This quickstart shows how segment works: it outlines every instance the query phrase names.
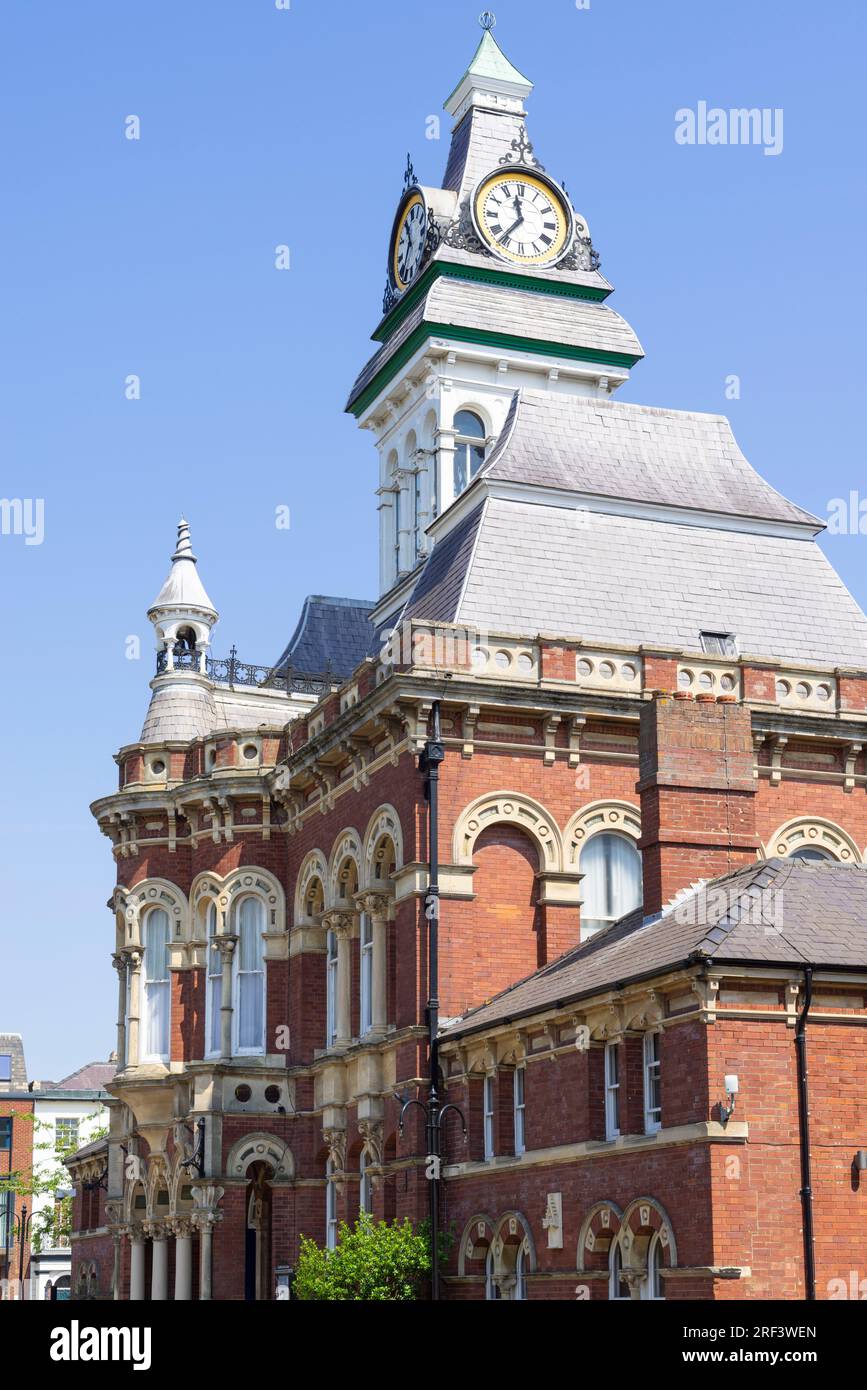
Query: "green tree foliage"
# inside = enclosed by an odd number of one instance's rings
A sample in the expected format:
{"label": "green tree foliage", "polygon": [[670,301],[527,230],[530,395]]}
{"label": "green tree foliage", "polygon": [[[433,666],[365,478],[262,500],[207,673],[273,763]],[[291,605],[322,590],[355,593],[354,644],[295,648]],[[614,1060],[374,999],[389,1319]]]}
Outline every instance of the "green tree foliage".
{"label": "green tree foliage", "polygon": [[415,1301],[430,1269],[429,1238],[423,1227],[416,1231],[408,1218],[399,1223],[375,1222],[369,1214],[362,1212],[353,1228],[341,1222],[336,1249],[322,1249],[312,1240],[302,1236],[300,1253],[294,1286],[294,1297],[306,1301]]}

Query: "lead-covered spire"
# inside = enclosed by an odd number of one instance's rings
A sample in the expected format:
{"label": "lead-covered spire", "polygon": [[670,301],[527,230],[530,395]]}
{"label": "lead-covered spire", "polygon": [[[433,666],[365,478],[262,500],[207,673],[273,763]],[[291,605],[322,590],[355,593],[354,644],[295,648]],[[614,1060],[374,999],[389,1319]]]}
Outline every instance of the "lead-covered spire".
{"label": "lead-covered spire", "polygon": [[482,18],[484,33],[468,68],[444,103],[445,110],[456,119],[460,118],[470,106],[478,104],[496,107],[523,114],[523,102],[533,89],[533,83],[520,72],[508,59],[493,37],[492,28],[495,21],[489,11]]}

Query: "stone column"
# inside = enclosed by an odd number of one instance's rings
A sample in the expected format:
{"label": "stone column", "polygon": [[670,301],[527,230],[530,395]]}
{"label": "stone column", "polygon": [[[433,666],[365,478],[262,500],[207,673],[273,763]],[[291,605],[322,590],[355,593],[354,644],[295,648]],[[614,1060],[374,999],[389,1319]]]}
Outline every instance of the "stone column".
{"label": "stone column", "polygon": [[114,1202],[108,1201],[106,1205],[106,1216],[110,1226],[113,1245],[112,1292],[112,1298],[118,1301],[121,1297],[121,1241],[124,1231],[121,1224],[122,1214],[122,1206],[120,1202]]}
{"label": "stone column", "polygon": [[121,1071],[126,1064],[126,981],[127,961],[125,955],[121,952],[112,955],[112,963],[118,975],[117,1049],[118,1064]]}
{"label": "stone column", "polygon": [[372,995],[371,1004],[372,1034],[383,1037],[387,1029],[387,927],[390,899],[387,894],[369,893],[361,895],[358,900],[360,908],[370,916],[372,931]]}
{"label": "stone column", "polygon": [[232,1054],[233,1008],[232,970],[233,956],[238,940],[237,936],[227,934],[214,937],[214,943],[221,954],[222,966],[221,993],[221,1059],[229,1059]]}
{"label": "stone column", "polygon": [[129,1011],[127,1020],[125,1061],[127,1067],[138,1065],[140,1054],[141,981],[142,952],[137,949],[125,953],[130,973],[129,998]]}
{"label": "stone column", "polygon": [[168,1297],[168,1230],[161,1224],[151,1223],[149,1227],[149,1233],[152,1239],[152,1266],[151,1301],[165,1301]]}
{"label": "stone column", "polygon": [[187,1217],[180,1217],[171,1222],[176,1241],[175,1266],[175,1287],[174,1296],[176,1301],[190,1301],[192,1293],[192,1219]]}
{"label": "stone column", "polygon": [[200,1234],[200,1301],[210,1301],[212,1297],[212,1247],[213,1227],[223,1218],[223,1213],[217,1209],[224,1192],[222,1187],[209,1185],[204,1187],[192,1187],[192,1194],[197,1206],[191,1218]]}
{"label": "stone column", "polygon": [[334,932],[337,940],[336,1031],[335,1046],[346,1048],[351,1042],[351,1003],[352,981],[351,956],[351,933],[354,920],[353,914],[344,912],[333,911],[325,914],[324,921],[326,929]]}
{"label": "stone column", "polygon": [[145,1256],[144,1233],[140,1227],[130,1227],[129,1236],[131,1251],[131,1266],[130,1301],[143,1301],[145,1297]]}

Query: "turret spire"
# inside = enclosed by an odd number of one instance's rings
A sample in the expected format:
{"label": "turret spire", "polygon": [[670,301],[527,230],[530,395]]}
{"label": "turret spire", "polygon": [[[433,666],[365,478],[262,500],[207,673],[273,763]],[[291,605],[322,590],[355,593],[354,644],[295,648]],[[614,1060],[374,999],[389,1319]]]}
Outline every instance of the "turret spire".
{"label": "turret spire", "polygon": [[533,84],[507,58],[493,36],[492,30],[496,20],[489,10],[479,18],[484,32],[468,68],[444,104],[446,111],[457,119],[472,105],[479,104],[496,107],[505,110],[523,112],[523,100],[532,92]]}

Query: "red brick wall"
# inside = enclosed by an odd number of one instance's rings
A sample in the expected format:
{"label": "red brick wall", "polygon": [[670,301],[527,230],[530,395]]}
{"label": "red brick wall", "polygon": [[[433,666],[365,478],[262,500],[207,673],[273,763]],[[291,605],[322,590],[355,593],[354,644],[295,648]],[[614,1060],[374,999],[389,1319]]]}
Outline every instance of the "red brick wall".
{"label": "red brick wall", "polygon": [[[32,1174],[34,1127],[33,1118],[34,1109],[32,1101],[0,1099],[0,1116],[12,1116],[12,1149],[0,1152],[0,1174],[15,1173],[26,1183]],[[13,1227],[13,1237],[10,1243],[10,1263],[8,1271],[0,1265],[0,1277],[19,1278],[21,1250],[19,1242],[15,1239]],[[24,1204],[32,1212],[33,1198],[15,1195],[13,1219],[19,1215]],[[24,1279],[28,1277],[31,1248],[29,1239],[25,1242],[23,1269]],[[5,1245],[0,1251],[0,1262],[5,1261]],[[0,1200],[5,1201],[5,1195],[0,1194]]]}

